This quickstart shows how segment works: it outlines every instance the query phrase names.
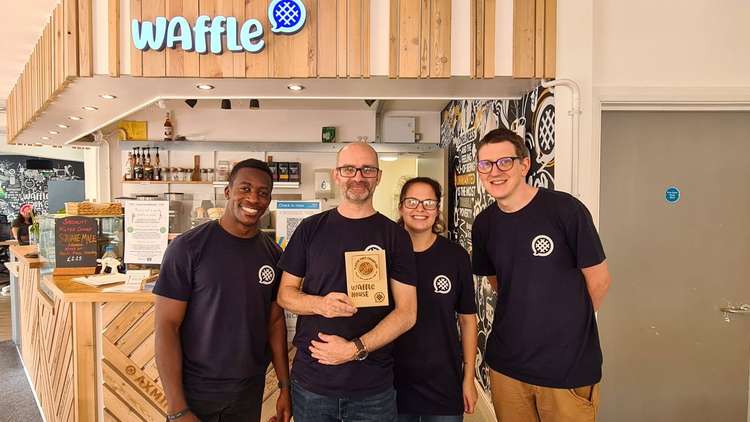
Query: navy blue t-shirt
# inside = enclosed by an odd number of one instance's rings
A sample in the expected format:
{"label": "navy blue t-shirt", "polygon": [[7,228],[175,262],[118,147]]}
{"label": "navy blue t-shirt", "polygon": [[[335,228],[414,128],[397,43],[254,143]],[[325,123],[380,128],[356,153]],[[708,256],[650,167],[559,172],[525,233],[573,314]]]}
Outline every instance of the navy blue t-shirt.
{"label": "navy blue t-shirt", "polygon": [[603,248],[590,214],[584,205],[569,194],[540,188],[534,198],[521,210],[506,214],[494,203],[480,213],[476,218],[472,228],[473,266],[476,275],[497,275],[499,292],[492,329],[487,342],[486,360],[492,369],[522,382],[551,388],[575,388],[600,382],[602,358],[596,320],[592,303],[581,269],[602,263],[605,259]]}
{"label": "navy blue t-shirt", "polygon": [[[379,213],[360,219],[350,219],[341,215],[335,208],[304,219],[294,233],[279,263],[280,269],[303,279],[301,289],[303,293],[320,296],[333,292],[347,293],[344,252],[381,249],[385,251],[388,277],[405,284],[416,285],[416,273],[414,255],[408,234],[394,222]],[[392,293],[389,287],[389,306],[360,308],[353,317],[326,318],[318,315],[300,315],[297,320],[296,334],[293,341],[297,349],[292,370],[292,378],[306,390],[322,395],[341,398],[363,398],[385,391],[393,386],[393,368],[392,345],[388,345],[369,354],[367,359],[334,366],[320,364],[310,354],[309,347],[312,340],[319,340],[318,333],[336,335],[348,340],[361,336],[370,331],[395,308]]]}
{"label": "navy blue t-shirt", "polygon": [[443,237],[439,236],[430,248],[416,254],[418,281],[418,315],[416,324],[412,329],[397,339],[394,350],[396,387],[399,413],[417,415],[462,415],[464,410],[463,397],[463,353],[457,323],[457,314],[476,314],[476,308],[472,270],[468,253],[458,245]]}
{"label": "navy blue t-shirt", "polygon": [[271,357],[268,341],[268,324],[271,305],[276,299],[281,273],[276,266],[282,250],[262,231],[250,239],[235,237],[223,229],[216,220],[195,228],[176,238],[167,249],[153,293],[168,298],[188,302],[183,322],[180,328],[183,358],[183,382],[186,395],[196,399],[225,399],[245,390],[266,371]]}

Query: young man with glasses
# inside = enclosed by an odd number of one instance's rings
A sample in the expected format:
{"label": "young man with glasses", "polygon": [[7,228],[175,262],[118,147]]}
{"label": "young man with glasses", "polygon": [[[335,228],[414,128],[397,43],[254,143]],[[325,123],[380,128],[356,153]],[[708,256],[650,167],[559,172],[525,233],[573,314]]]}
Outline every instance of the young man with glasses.
{"label": "young man with glasses", "polygon": [[569,194],[530,186],[525,180],[531,164],[529,154],[522,138],[508,129],[495,129],[484,136],[477,145],[477,170],[484,188],[497,201],[476,216],[472,229],[472,255],[474,274],[487,277],[498,295],[492,330],[487,342],[486,360],[491,369],[491,385],[493,402],[498,420],[505,422],[586,422],[595,420],[598,405],[602,358],[595,315],[603,300],[611,282],[603,248],[589,212],[583,204]]}
{"label": "young man with glasses", "polygon": [[[352,143],[339,151],[333,176],[342,196],[339,207],[305,219],[295,231],[279,263],[283,272],[279,294],[279,305],[299,315],[294,343],[298,349],[292,369],[292,392],[293,414],[295,422],[357,421],[390,422],[396,419],[396,395],[393,385],[392,341],[415,324],[417,307],[415,259],[408,234],[395,223],[374,210],[372,195],[381,178],[376,152],[366,143]],[[389,306],[355,308],[347,295],[345,251],[385,250],[389,283]]]}

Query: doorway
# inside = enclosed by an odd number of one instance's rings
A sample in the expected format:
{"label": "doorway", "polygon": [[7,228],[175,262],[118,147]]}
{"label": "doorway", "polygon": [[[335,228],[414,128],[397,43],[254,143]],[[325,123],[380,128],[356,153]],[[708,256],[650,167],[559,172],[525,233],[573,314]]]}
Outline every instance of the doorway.
{"label": "doorway", "polygon": [[607,422],[628,421],[749,422],[748,405],[750,350],[750,312],[724,315],[720,308],[750,304],[750,112],[662,112],[606,111],[602,117],[602,143],[600,228],[614,282],[598,317],[604,355],[604,369],[601,420]]}

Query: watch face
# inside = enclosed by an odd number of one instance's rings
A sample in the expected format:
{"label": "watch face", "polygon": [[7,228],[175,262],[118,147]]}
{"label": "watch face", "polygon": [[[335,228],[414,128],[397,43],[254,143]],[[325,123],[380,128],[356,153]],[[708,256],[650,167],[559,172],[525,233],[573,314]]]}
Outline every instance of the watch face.
{"label": "watch face", "polygon": [[368,352],[364,350],[360,350],[362,351],[358,351],[356,356],[356,360],[360,361],[366,359],[368,355]]}

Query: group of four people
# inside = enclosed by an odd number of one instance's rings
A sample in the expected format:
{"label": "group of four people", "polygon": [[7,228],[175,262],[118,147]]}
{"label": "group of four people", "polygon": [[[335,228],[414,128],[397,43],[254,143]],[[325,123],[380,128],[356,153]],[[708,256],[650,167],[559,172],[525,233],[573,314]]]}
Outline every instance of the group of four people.
{"label": "group of four people", "polygon": [[[477,170],[486,191],[498,201],[477,216],[472,233],[472,257],[461,247],[439,235],[444,229],[440,216],[441,186],[430,178],[414,178],[405,183],[400,193],[398,224],[375,211],[372,198],[381,177],[376,152],[366,143],[352,143],[339,150],[334,177],[342,196],[338,207],[307,218],[298,226],[284,252],[257,227],[271,201],[272,180],[269,168],[259,160],[246,160],[234,166],[225,193],[227,204],[221,220],[200,226],[176,238],[167,250],[156,287],[156,360],[168,403],[168,421],[259,421],[268,362],[273,362],[279,386],[275,420],[284,422],[333,421],[459,421],[473,411],[478,397],[474,381],[477,346],[477,326],[473,274],[487,276],[499,295],[486,354],[496,415],[500,421],[594,421],[601,375],[601,355],[594,312],[601,303],[610,281],[601,244],[587,209],[570,195],[531,187],[524,181],[531,162],[522,138],[502,128],[489,132],[478,144]],[[355,308],[347,293],[345,251],[385,251],[390,306]],[[290,379],[284,309],[298,315],[293,366]]]}

